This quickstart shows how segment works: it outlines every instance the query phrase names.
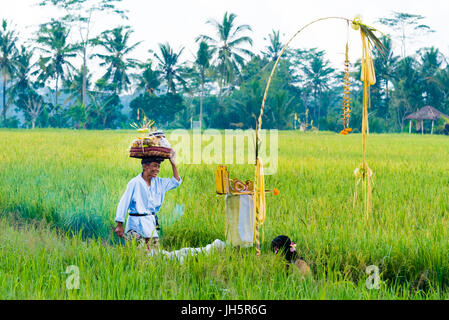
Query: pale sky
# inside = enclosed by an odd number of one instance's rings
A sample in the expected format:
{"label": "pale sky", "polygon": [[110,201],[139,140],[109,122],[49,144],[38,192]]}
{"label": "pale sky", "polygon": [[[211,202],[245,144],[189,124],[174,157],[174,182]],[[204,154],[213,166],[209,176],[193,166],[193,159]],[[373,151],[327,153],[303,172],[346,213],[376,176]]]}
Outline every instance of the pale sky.
{"label": "pale sky", "polygon": [[[449,27],[449,0],[378,0],[374,1],[344,0],[335,1],[325,0],[302,1],[298,0],[229,0],[225,1],[207,0],[124,0],[123,7],[129,10],[129,20],[123,24],[128,24],[135,30],[131,42],[144,41],[131,56],[144,61],[150,57],[149,48],[158,52],[158,43],[168,42],[176,50],[185,46],[182,59],[192,61],[198,47],[194,40],[200,34],[215,35],[212,27],[204,23],[211,18],[220,21],[226,11],[237,14],[236,24],[249,24],[254,31],[247,34],[254,40],[253,52],[260,52],[268,43],[264,40],[273,29],[281,31],[281,39],[285,42],[304,25],[318,18],[330,16],[340,16],[353,19],[356,15],[361,15],[363,22],[388,33],[391,31],[376,22],[379,17],[390,17],[392,11],[420,14],[426,17],[425,23],[437,32],[408,44],[408,53],[413,53],[417,48],[435,46],[448,57],[449,55],[449,38],[447,34]],[[315,24],[307,29],[292,42],[292,48],[309,48],[316,47],[327,51],[327,56],[336,68],[343,68],[344,50],[347,37],[347,29],[345,21],[331,20]],[[0,0],[1,6],[0,17],[13,22],[24,37],[30,37],[40,23],[48,21],[54,14],[52,10],[31,6],[39,0]],[[117,17],[100,15],[95,18],[94,34],[123,23]],[[353,63],[361,54],[359,33],[351,30],[350,35],[350,55]],[[396,54],[400,54],[400,44],[395,42]]]}

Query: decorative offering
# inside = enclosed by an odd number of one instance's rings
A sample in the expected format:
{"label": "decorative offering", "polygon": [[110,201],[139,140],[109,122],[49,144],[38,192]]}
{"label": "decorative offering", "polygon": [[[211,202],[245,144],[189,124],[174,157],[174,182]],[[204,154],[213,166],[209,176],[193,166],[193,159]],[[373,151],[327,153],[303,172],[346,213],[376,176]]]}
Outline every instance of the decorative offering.
{"label": "decorative offering", "polygon": [[[349,41],[347,41],[346,47],[344,77],[344,85],[343,108],[343,130],[339,133],[346,136],[353,131],[349,126],[350,119],[351,115],[351,107],[350,86],[350,75],[349,70],[350,65],[349,58]],[[348,27],[349,29],[349,22]]]}
{"label": "decorative offering", "polygon": [[[250,180],[247,180],[244,182],[236,178],[230,179],[229,177],[229,173],[226,166],[218,166],[216,173],[216,178],[217,194],[224,195],[254,195],[254,182]],[[279,190],[275,188],[272,190],[265,190],[265,193],[273,193],[273,195],[279,195]]]}
{"label": "decorative offering", "polygon": [[131,144],[129,149],[130,157],[142,159],[148,157],[157,157],[165,159],[169,159],[171,155],[172,151],[171,146],[162,130],[157,130],[153,128],[154,122],[145,118],[143,122],[140,126],[135,123],[130,126],[136,128],[138,132],[144,135],[134,140]]}
{"label": "decorative offering", "polygon": [[[226,166],[218,166],[216,174],[216,180],[217,194],[225,196],[226,230],[227,241],[233,246],[242,247],[252,247],[255,242],[257,250],[259,247],[259,231],[258,227],[265,221],[265,193],[272,193],[276,196],[279,195],[279,190],[275,188],[272,190],[264,190],[263,177],[256,174],[256,181],[260,181],[256,190],[254,181],[247,180],[244,182],[236,178],[230,179]],[[263,175],[260,159],[258,159],[258,166],[255,172],[259,172]]]}
{"label": "decorative offering", "polygon": [[216,173],[216,180],[217,194],[222,194],[220,195],[228,194],[229,192],[229,174],[227,170],[226,166],[219,166]]}

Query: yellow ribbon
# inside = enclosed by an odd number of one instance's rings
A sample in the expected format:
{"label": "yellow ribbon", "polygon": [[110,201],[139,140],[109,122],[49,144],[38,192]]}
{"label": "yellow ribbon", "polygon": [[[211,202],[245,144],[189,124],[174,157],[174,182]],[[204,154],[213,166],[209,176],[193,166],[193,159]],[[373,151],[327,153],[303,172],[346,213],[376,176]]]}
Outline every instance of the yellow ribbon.
{"label": "yellow ribbon", "polygon": [[[266,215],[265,192],[263,166],[261,159],[257,157],[256,162],[256,167],[254,189],[253,202],[255,222],[255,231],[254,233],[256,245],[256,252],[259,257],[261,253],[260,248],[260,242],[259,227],[264,224]],[[264,239],[264,232],[262,235],[262,242]]]}
{"label": "yellow ribbon", "polygon": [[354,195],[353,204],[353,208],[354,210],[357,196],[357,188],[360,182],[364,181],[363,188],[365,191],[365,208],[368,219],[368,215],[371,210],[372,206],[371,193],[372,189],[372,185],[374,185],[373,177],[374,175],[373,171],[365,164],[365,165],[362,164],[361,166],[355,169],[354,174],[356,178]]}
{"label": "yellow ribbon", "polygon": [[373,173],[366,163],[366,151],[367,137],[369,133],[368,110],[370,106],[370,86],[376,84],[376,79],[370,44],[364,32],[360,29],[362,41],[362,59],[361,80],[364,84],[363,99],[362,133],[362,146],[363,160],[361,166],[355,170],[354,174],[356,175],[356,182],[354,200],[354,207],[357,193],[357,187],[361,180],[364,182],[366,216],[368,217],[371,210],[371,188]]}

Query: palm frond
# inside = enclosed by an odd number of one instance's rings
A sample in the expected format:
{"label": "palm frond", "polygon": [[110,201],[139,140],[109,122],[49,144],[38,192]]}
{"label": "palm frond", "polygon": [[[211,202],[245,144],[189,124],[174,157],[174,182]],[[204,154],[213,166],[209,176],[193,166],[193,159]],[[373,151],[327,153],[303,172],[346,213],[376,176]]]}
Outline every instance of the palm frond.
{"label": "palm frond", "polygon": [[359,25],[361,29],[361,30],[366,36],[372,45],[376,46],[376,47],[379,51],[379,52],[384,58],[386,55],[387,50],[382,41],[373,33],[378,30],[376,30],[376,29],[361,23],[357,25]]}
{"label": "palm frond", "polygon": [[211,37],[206,35],[202,35],[198,36],[195,40],[197,42],[201,41],[205,41],[206,43],[210,43],[215,44],[219,42],[217,41]]}
{"label": "palm frond", "polygon": [[232,34],[231,38],[232,37],[233,37],[240,33],[240,32],[245,31],[252,31],[252,29],[249,25],[245,24],[244,25],[240,25],[236,28]]}

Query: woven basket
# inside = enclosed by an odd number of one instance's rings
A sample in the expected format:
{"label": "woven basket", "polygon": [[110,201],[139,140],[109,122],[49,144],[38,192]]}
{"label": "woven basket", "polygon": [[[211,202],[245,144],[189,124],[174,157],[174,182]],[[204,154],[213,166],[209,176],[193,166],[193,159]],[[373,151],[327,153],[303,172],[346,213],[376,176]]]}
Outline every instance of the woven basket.
{"label": "woven basket", "polygon": [[137,158],[141,159],[147,157],[158,157],[166,159],[169,159],[172,151],[173,150],[169,148],[159,147],[147,147],[145,148],[134,148],[130,149],[130,157],[133,158]]}

